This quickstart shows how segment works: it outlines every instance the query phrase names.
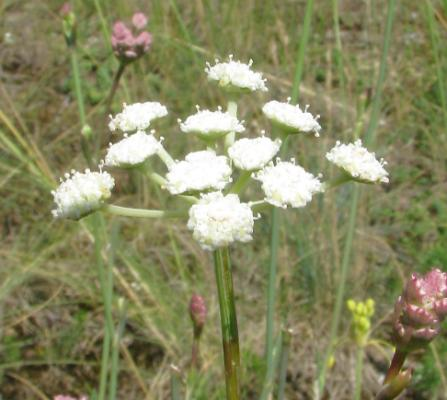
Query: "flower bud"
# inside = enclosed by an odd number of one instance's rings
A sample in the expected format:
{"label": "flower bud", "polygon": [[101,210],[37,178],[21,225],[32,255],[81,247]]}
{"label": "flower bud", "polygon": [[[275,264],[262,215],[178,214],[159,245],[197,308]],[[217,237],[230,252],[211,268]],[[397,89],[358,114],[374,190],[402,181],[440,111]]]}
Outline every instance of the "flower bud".
{"label": "flower bud", "polygon": [[425,346],[439,334],[442,320],[447,316],[447,274],[438,269],[435,269],[422,276],[414,272],[406,285],[402,295],[398,299],[395,306],[394,319],[394,337],[397,347],[402,351],[411,351]]}
{"label": "flower bud", "polygon": [[63,4],[60,10],[60,14],[63,19],[62,23],[63,33],[68,47],[75,46],[76,42],[76,18],[70,3],[67,2]]}
{"label": "flower bud", "polygon": [[194,330],[199,336],[205,323],[207,312],[207,308],[203,297],[197,294],[193,294],[190,301],[189,309],[190,315],[194,326]]}

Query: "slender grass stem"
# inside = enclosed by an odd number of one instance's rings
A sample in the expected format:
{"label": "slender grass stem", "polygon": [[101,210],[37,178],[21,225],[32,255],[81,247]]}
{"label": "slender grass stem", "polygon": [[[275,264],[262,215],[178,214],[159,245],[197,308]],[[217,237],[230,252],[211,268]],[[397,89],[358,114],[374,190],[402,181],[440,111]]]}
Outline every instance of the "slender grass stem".
{"label": "slender grass stem", "polygon": [[171,399],[174,400],[181,400],[181,391],[180,372],[177,366],[171,365]]}
{"label": "slender grass stem", "polygon": [[356,350],[355,374],[354,399],[355,400],[361,400],[362,386],[363,361],[364,357],[364,347],[360,345],[359,345]]}
{"label": "slender grass stem", "polygon": [[111,367],[110,377],[109,396],[109,400],[116,400],[117,385],[119,372],[119,364],[120,344],[121,340],[124,330],[126,319],[126,305],[124,300],[120,308],[119,322],[115,331],[114,338],[112,344]]}
{"label": "slender grass stem", "polygon": [[291,333],[289,330],[284,330],[282,338],[281,355],[280,359],[279,372],[279,378],[278,391],[277,400],[285,400],[285,390],[287,374],[287,370],[290,347]]}
{"label": "slender grass stem", "polygon": [[111,49],[110,33],[108,28],[108,24],[103,12],[100,2],[100,0],[94,0],[95,7],[99,17],[101,25],[101,28],[104,40],[108,45]]}
{"label": "slender grass stem", "polygon": [[92,156],[89,145],[88,138],[82,133],[87,126],[86,117],[83,94],[82,95],[81,79],[80,74],[79,63],[77,55],[77,50],[75,46],[69,46],[71,65],[73,77],[75,95],[77,103],[80,122],[81,124],[81,150],[86,161],[91,168],[93,164],[92,160]]}
{"label": "slender grass stem", "polygon": [[433,9],[433,5],[430,0],[426,0],[426,12],[432,46],[434,56],[436,65],[437,81],[443,114],[444,124],[447,130],[447,99],[445,83],[445,78],[442,64],[441,55],[442,54],[439,41],[439,32],[437,28],[436,20]]}
{"label": "slender grass stem", "polygon": [[101,361],[100,382],[98,400],[104,400],[106,395],[107,387],[107,380],[109,369],[110,346],[113,335],[113,321],[112,312],[113,290],[113,273],[111,265],[107,263],[109,269],[105,271],[102,255],[102,247],[101,232],[102,222],[99,214],[93,214],[93,232],[95,251],[95,259],[99,277],[101,290],[103,298],[104,308],[105,323],[103,344]]}
{"label": "slender grass stem", "polygon": [[[270,246],[270,258],[268,276],[267,308],[266,317],[266,339],[265,343],[266,363],[266,375],[264,387],[272,388],[272,384],[269,380],[273,377],[273,357],[274,335],[276,287],[277,261],[279,242],[279,234],[280,224],[279,211],[275,206],[272,211],[272,220]],[[297,103],[304,67],[304,61],[310,32],[314,0],[307,0],[303,26],[297,56],[291,98],[292,103]],[[287,140],[283,140],[281,155],[284,156],[287,151]],[[265,392],[267,397],[271,394],[267,391]]]}
{"label": "slender grass stem", "polygon": [[[350,208],[346,240],[343,254],[340,279],[337,292],[330,332],[329,341],[325,356],[318,375],[318,386],[320,399],[323,395],[326,381],[328,362],[333,353],[334,349],[340,321],[344,295],[348,274],[357,214],[357,208],[359,197],[359,186],[356,184],[353,189]],[[378,78],[376,86],[376,93],[373,102],[370,120],[365,134],[364,141],[367,144],[371,143],[377,127],[379,117],[382,92],[386,74],[386,61],[391,39],[392,29],[395,12],[396,0],[388,0],[388,8],[382,52]]]}
{"label": "slender grass stem", "polygon": [[225,370],[225,376],[227,400],[240,400],[240,356],[238,332],[236,311],[234,299],[233,284],[229,252],[228,248],[220,249],[214,251],[214,263],[219,302],[220,310],[222,336]]}
{"label": "slender grass stem", "polygon": [[103,207],[103,210],[111,214],[128,217],[145,218],[177,218],[186,216],[187,212],[184,210],[157,210],[145,209],[131,208],[113,205],[107,205]]}

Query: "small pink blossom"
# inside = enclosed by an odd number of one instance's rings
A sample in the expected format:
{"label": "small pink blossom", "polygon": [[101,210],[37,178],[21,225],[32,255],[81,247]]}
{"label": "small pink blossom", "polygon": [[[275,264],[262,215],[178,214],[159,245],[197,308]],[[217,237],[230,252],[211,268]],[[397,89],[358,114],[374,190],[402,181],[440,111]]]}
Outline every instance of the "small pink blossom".
{"label": "small pink blossom", "polygon": [[137,30],[141,30],[145,28],[148,22],[148,20],[145,14],[141,12],[138,12],[134,14],[132,18],[132,23]]}
{"label": "small pink blossom", "polygon": [[207,308],[203,297],[197,294],[193,294],[191,298],[190,303],[189,309],[191,318],[194,324],[194,326],[201,330],[204,326],[207,314]]}
{"label": "small pink blossom", "polygon": [[[115,56],[125,62],[130,62],[140,57],[148,51],[152,42],[152,37],[150,33],[146,31],[135,33],[125,24],[121,21],[117,21],[113,27],[111,41]],[[139,30],[143,29],[147,22],[146,16],[142,13],[135,13],[132,20],[134,26]]]}

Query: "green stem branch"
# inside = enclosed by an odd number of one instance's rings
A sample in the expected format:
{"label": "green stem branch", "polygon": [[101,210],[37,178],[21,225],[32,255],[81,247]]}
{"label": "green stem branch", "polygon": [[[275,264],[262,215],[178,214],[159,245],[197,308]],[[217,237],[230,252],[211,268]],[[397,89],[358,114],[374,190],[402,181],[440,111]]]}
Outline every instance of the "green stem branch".
{"label": "green stem branch", "polygon": [[131,208],[113,205],[104,205],[103,210],[111,214],[128,217],[145,218],[175,218],[184,217],[187,215],[187,211],[183,210],[159,210],[145,209]]}

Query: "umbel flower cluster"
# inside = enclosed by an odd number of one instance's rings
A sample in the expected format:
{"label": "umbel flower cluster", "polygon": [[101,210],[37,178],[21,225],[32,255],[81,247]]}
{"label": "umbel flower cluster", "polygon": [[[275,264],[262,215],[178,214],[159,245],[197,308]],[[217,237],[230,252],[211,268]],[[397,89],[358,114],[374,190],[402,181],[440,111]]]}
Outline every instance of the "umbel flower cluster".
{"label": "umbel flower cluster", "polygon": [[[298,134],[319,136],[322,129],[317,117],[308,112],[308,105],[304,109],[290,103],[290,98],[285,103],[276,100],[268,101],[262,108],[262,112],[273,126],[274,135],[269,136],[264,130],[252,137],[246,134],[246,123],[237,118],[237,106],[234,100],[245,93],[268,90],[262,74],[252,70],[252,60],[247,65],[230,57],[227,62],[216,61],[215,65],[207,64],[205,71],[209,81],[217,83],[219,87],[230,93],[230,99],[226,112],[220,106],[215,111],[197,108],[196,112],[182,120],[178,119],[180,134],[195,135],[203,141],[203,148],[188,154],[181,160],[174,160],[165,149],[162,138],[156,136],[153,126],[154,121],[167,115],[168,111],[166,107],[155,101],[125,105],[121,113],[110,117],[109,129],[113,132],[122,132],[122,139],[110,145],[101,164],[99,172],[71,172],[53,193],[56,206],[52,214],[58,218],[78,219],[101,208],[119,214],[118,207],[106,205],[114,185],[113,177],[103,168],[147,168],[146,161],[157,155],[167,167],[164,176],[151,172],[153,180],[171,194],[182,198],[188,206],[188,217],[187,226],[203,249],[210,251],[239,242],[249,242],[253,236],[254,223],[259,216],[257,210],[269,206],[284,208],[300,208],[306,206],[316,194],[322,193],[331,183],[323,183],[321,174],[308,172],[293,159],[283,159],[278,156],[285,137]],[[345,181],[349,179],[365,183],[388,182],[388,174],[384,168],[385,162],[363,147],[360,141],[349,144],[336,143],[335,147],[327,153],[326,158],[340,168]],[[251,181],[263,191],[263,197],[246,202],[241,200],[242,191]]]}

